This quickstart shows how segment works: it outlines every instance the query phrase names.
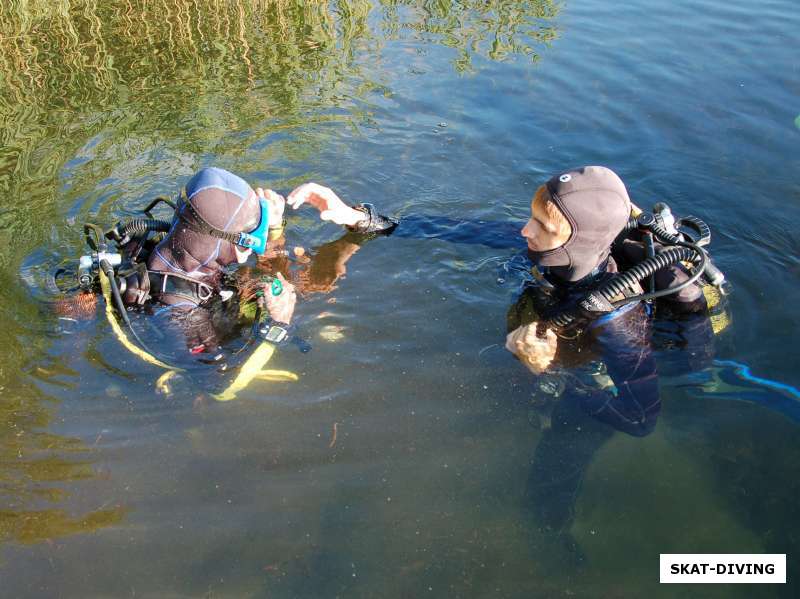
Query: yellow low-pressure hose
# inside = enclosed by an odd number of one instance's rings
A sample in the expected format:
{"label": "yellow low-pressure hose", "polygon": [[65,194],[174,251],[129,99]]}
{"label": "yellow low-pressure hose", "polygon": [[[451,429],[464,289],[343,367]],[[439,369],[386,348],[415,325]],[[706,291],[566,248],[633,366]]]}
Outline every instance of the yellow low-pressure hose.
{"label": "yellow low-pressure hose", "polygon": [[272,357],[275,351],[275,346],[267,342],[261,342],[241,367],[236,377],[228,387],[220,393],[214,396],[218,401],[229,401],[235,399],[237,393],[247,387],[253,379],[257,377],[264,366]]}
{"label": "yellow low-pressure hose", "polygon": [[105,300],[105,310],[107,318],[116,336],[122,345],[129,351],[144,361],[153,365],[172,371],[182,371],[183,369],[177,368],[163,362],[151,354],[136,346],[128,337],[122,329],[114,314],[113,309],[111,293],[111,286],[106,274],[101,270],[99,273],[102,293]]}
{"label": "yellow low-pressure hose", "polygon": [[[235,399],[238,392],[242,391],[255,379],[267,381],[293,382],[299,380],[297,374],[283,370],[262,370],[275,353],[275,346],[268,342],[262,341],[239,369],[237,376],[225,390],[213,396],[220,401],[229,401]],[[130,352],[147,363],[166,369],[167,371],[158,378],[155,386],[159,389],[166,388],[171,378],[178,372],[184,371],[184,369],[167,364],[133,343],[125,333],[114,314],[111,293],[111,285],[107,275],[102,270],[99,274],[102,292],[106,306],[105,312],[112,329],[119,342]]]}
{"label": "yellow low-pressure hose", "polygon": [[245,389],[255,379],[259,380],[277,382],[294,382],[300,379],[295,373],[284,370],[264,370],[263,368],[269,361],[275,353],[275,345],[268,342],[262,341],[240,368],[239,373],[229,386],[222,392],[213,396],[217,401],[228,401],[236,399],[237,393]]}

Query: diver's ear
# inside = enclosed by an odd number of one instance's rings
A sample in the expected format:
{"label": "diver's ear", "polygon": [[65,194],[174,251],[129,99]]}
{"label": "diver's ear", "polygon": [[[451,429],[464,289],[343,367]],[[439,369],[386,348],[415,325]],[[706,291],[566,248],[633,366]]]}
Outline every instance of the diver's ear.
{"label": "diver's ear", "polygon": [[252,249],[248,248],[244,249],[238,246],[234,246],[237,262],[240,264],[242,264],[247,261],[247,260],[252,253]]}

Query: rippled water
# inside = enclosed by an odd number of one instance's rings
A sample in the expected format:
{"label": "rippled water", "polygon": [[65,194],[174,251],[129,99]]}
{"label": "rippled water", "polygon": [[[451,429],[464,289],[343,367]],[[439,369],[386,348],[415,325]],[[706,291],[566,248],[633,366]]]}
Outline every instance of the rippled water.
{"label": "rippled water", "polygon": [[[0,9],[0,313],[0,575],[3,596],[526,597],[797,596],[799,456],[795,406],[786,394],[744,380],[728,367],[707,372],[705,392],[677,377],[661,380],[663,412],[653,435],[634,439],[569,411],[501,346],[519,278],[505,269],[512,250],[401,236],[371,241],[352,257],[334,292],[309,296],[296,310],[301,330],[313,351],[281,350],[273,364],[299,373],[298,383],[256,383],[234,403],[209,402],[200,380],[186,381],[169,398],[154,392],[159,371],[130,357],[100,317],[65,329],[45,300],[45,272],[83,252],[80,225],[88,219],[108,226],[157,194],[174,192],[197,168],[214,163],[257,183],[284,190],[309,179],[329,185],[350,201],[372,201],[388,214],[521,222],[534,189],[553,172],[578,164],[606,164],[621,174],[636,202],[646,206],[662,198],[679,214],[694,213],[712,223],[714,258],[731,280],[733,324],[718,342],[717,355],[748,364],[758,376],[800,387],[796,356],[800,147],[797,36],[800,18],[795,2],[565,2],[433,2],[345,0],[310,6],[285,1],[98,3],[85,0],[71,3],[14,2]],[[789,583],[784,587],[658,587],[659,552],[789,553]],[[290,218],[289,242],[314,249],[341,234],[304,211]],[[584,477],[573,495],[531,499],[539,477]],[[567,534],[555,538],[532,514],[567,512]]]}

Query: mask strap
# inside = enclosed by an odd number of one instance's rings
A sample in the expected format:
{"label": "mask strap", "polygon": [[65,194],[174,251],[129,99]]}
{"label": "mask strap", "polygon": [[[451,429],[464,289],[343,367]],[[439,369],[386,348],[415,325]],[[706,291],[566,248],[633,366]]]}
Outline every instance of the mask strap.
{"label": "mask strap", "polygon": [[[185,189],[183,189],[181,195],[181,202],[178,207],[179,213],[179,218],[191,229],[198,232],[236,244],[238,244],[240,234],[226,231],[216,228],[205,220],[186,197]],[[191,222],[184,216],[183,207],[188,210],[197,222]]]}

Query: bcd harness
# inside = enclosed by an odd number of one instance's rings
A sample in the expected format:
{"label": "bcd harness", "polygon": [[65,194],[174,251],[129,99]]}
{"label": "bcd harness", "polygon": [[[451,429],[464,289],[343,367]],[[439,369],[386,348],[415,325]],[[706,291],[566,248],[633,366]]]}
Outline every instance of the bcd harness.
{"label": "bcd harness", "polygon": [[[180,220],[199,232],[250,248],[262,254],[266,246],[267,224],[263,204],[261,223],[255,233],[259,233],[263,226],[263,244],[248,238],[256,236],[245,233],[232,233],[218,230],[201,218],[189,201],[183,201],[177,206],[167,198],[159,197],[152,201],[143,211],[148,218],[119,223],[106,232],[96,225],[88,223],[84,226],[85,239],[91,250],[89,254],[81,257],[78,270],[78,283],[85,290],[96,289],[97,282],[106,303],[105,313],[114,334],[127,350],[144,361],[165,370],[155,383],[158,389],[166,388],[170,379],[186,370],[158,357],[138,336],[131,323],[122,299],[118,281],[122,281],[123,293],[125,278],[133,274],[137,275],[138,287],[133,292],[136,304],[141,306],[149,300],[170,296],[201,306],[210,300],[216,292],[210,285],[176,273],[157,271],[148,271],[145,264],[146,257],[139,254],[164,238],[148,239],[152,232],[162,234],[169,230],[170,223],[152,218],[150,211],[160,202],[166,203],[176,211]],[[264,370],[265,366],[275,353],[276,344],[266,340],[261,335],[261,311],[257,310],[251,337],[247,344],[255,341],[256,347],[238,369],[236,376],[221,392],[212,396],[219,401],[231,401],[254,380],[279,381],[298,381],[296,373],[284,370]],[[122,246],[134,243],[133,259],[123,268]],[[180,209],[186,206],[197,221],[188,223]],[[269,238],[280,237],[283,226],[269,231]],[[117,243],[117,251],[110,251],[106,239]],[[183,188],[181,196],[185,199],[186,193]],[[235,240],[226,237],[235,236]]]}
{"label": "bcd harness", "polygon": [[[719,332],[728,325],[727,317],[720,317],[720,300],[723,293],[724,274],[711,261],[705,248],[711,241],[711,229],[700,219],[692,216],[674,219],[667,205],[659,202],[652,213],[647,213],[633,205],[628,223],[620,234],[620,238],[632,231],[638,231],[642,234],[647,257],[623,272],[603,274],[605,263],[600,265],[585,278],[589,281],[582,296],[569,306],[556,307],[545,314],[537,327],[537,332],[549,329],[564,330],[572,327],[578,335],[581,329],[577,324],[586,317],[593,319],[619,313],[631,305],[643,300],[648,301],[673,294],[702,279],[700,286],[707,301],[715,331]],[[684,282],[656,291],[653,277],[657,271],[680,264],[690,269],[690,276]],[[639,287],[640,282],[648,282],[648,291],[643,293]],[[665,246],[656,252],[655,245],[656,241]]]}

